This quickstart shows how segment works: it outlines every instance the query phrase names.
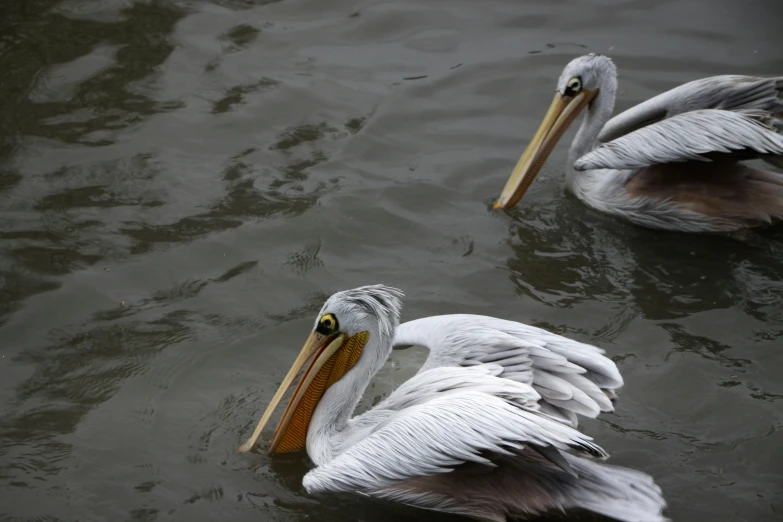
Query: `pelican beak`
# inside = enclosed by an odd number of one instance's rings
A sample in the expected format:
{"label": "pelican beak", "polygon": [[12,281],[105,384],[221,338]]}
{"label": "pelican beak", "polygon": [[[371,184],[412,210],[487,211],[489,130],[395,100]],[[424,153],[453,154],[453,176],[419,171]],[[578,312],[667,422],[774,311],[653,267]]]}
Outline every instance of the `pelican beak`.
{"label": "pelican beak", "polygon": [[580,113],[592,100],[598,94],[598,89],[591,90],[584,89],[574,96],[566,96],[557,92],[544,118],[532,140],[516,165],[493,209],[511,208],[522,198],[553,149],[564,133]]}
{"label": "pelican beak", "polygon": [[344,333],[338,332],[329,336],[312,331],[297,358],[275,394],[250,438],[239,449],[240,453],[249,451],[255,444],[274,411],[287,391],[293,384],[296,377],[308,362],[312,360],[297,386],[274,434],[268,453],[273,454],[297,451],[305,448],[307,431],[310,420],[319,401],[327,389],[355,365],[368,338],[368,332],[362,332],[350,338]]}

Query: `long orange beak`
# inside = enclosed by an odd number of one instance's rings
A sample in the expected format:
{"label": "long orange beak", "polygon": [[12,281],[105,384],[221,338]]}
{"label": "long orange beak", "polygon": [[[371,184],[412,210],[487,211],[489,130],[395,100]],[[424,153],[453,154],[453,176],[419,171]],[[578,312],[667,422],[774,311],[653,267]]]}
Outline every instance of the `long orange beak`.
{"label": "long orange beak", "polygon": [[514,168],[498,200],[492,209],[510,208],[517,204],[529,187],[553,149],[569,126],[598,93],[598,89],[592,90],[584,89],[574,97],[567,97],[557,92],[544,118],[532,140]]}
{"label": "long orange beak", "polygon": [[305,449],[307,431],[310,421],[317,405],[326,390],[352,368],[358,360],[369,336],[366,331],[349,338],[343,332],[328,336],[312,331],[297,358],[275,394],[248,441],[239,448],[240,453],[249,451],[256,443],[262,431],[270,420],[272,414],[308,360],[312,361],[302,377],[278,425],[268,450],[269,454],[283,453]]}

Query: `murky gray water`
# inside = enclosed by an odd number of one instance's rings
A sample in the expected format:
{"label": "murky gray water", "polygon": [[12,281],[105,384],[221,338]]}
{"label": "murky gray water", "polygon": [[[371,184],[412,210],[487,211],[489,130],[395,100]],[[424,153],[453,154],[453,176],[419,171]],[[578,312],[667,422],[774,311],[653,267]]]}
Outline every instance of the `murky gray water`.
{"label": "murky gray water", "polygon": [[[450,312],[479,312],[543,326],[607,349],[627,379],[616,413],[583,425],[613,456],[611,462],[647,471],[662,485],[675,521],[763,521],[783,518],[783,352],[783,232],[772,230],[740,240],[652,232],[597,214],[563,192],[564,140],[520,206],[507,214],[488,210],[549,103],[555,80],[567,60],[586,51],[608,52],[620,66],[619,110],[687,80],[720,73],[783,74],[780,0],[623,1],[483,0],[378,1],[327,0],[134,2],[130,0],[27,0],[0,4],[0,520],[233,520],[454,520],[350,497],[311,499],[300,490],[309,463],[304,454],[270,460],[262,453],[236,454],[286,371],[327,294],[380,281],[406,290],[405,319]],[[398,352],[368,393],[367,405],[413,374],[425,353],[412,348]]]}

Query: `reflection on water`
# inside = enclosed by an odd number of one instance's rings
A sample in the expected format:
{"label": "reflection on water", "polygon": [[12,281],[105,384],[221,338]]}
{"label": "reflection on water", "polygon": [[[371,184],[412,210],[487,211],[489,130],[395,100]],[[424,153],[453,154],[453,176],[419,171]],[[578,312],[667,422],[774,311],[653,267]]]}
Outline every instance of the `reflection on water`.
{"label": "reflection on water", "polygon": [[[511,278],[523,294],[535,299],[539,296],[550,305],[569,307],[581,301],[596,300],[634,305],[645,318],[656,320],[680,318],[703,311],[734,307],[772,325],[780,322],[780,308],[773,305],[783,300],[783,271],[776,259],[781,250],[779,230],[762,231],[741,239],[724,236],[694,236],[679,234],[655,234],[584,208],[574,197],[570,200],[532,205],[519,213],[511,227],[509,244],[516,254],[507,262]],[[710,253],[707,261],[702,252]]]}
{"label": "reflection on water", "polygon": [[[453,520],[449,517],[349,496],[310,498],[301,488],[301,477],[312,465],[304,454],[271,460],[259,449],[249,456],[235,453],[284,374],[326,297],[337,290],[380,281],[406,290],[404,318],[467,311],[520,320],[602,346],[616,360],[627,380],[616,413],[583,425],[619,464],[645,470],[662,485],[675,520],[768,520],[783,510],[779,479],[781,338],[783,334],[783,234],[774,229],[739,238],[695,237],[646,231],[596,213],[562,191],[566,137],[520,207],[506,214],[488,210],[525,142],[535,130],[563,64],[580,52],[609,52],[620,65],[619,110],[694,77],[725,73],[782,74],[777,2],[691,2],[447,2],[280,0],[34,0],[0,3],[0,506],[8,520],[258,520]],[[425,353],[412,349],[396,351],[361,403],[368,408],[415,372]]]}

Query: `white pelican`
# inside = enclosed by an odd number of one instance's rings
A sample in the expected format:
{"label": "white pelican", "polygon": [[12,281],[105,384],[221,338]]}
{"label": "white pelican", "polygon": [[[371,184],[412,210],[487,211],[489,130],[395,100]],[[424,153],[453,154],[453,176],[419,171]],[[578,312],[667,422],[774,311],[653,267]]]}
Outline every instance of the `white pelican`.
{"label": "white pelican", "polygon": [[[600,410],[611,411],[610,395],[623,383],[615,364],[597,348],[518,323],[479,316],[458,315],[427,318],[398,327],[402,292],[380,284],[336,293],[326,301],[303,348],[241,452],[250,450],[298,373],[312,359],[297,386],[267,449],[271,455],[305,449],[317,467],[305,474],[303,484],[308,493],[353,492],[428,509],[464,515],[481,520],[501,521],[529,514],[579,507],[623,521],[663,521],[665,502],[652,478],[638,471],[600,464],[567,451],[604,459],[608,455],[589,438],[559,419],[571,421],[574,413],[595,417]],[[426,344],[432,353],[420,371],[374,408],[358,416],[351,417],[368,383],[388,358],[394,344]]]}
{"label": "white pelican", "polygon": [[511,208],[519,201],[567,128],[586,106],[586,116],[572,143],[566,165],[566,187],[586,204],[598,210],[620,216],[645,227],[688,232],[724,232],[763,225],[783,218],[783,174],[748,166],[739,161],[758,158],[783,169],[783,80],[783,76],[770,78],[730,75],[710,77],[690,82],[656,96],[612,118],[617,86],[616,68],[608,57],[590,53],[572,60],[560,75],[554,99],[540,127],[514,169],[494,208]]}

